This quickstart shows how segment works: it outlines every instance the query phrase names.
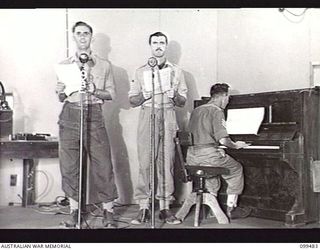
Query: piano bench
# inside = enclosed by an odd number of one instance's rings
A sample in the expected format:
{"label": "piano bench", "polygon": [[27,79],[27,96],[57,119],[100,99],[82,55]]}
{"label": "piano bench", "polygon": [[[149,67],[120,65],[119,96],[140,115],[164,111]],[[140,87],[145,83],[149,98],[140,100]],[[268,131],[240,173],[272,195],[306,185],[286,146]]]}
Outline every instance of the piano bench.
{"label": "piano bench", "polygon": [[177,218],[183,221],[189,212],[194,203],[196,206],[194,221],[194,226],[197,227],[199,226],[199,222],[200,212],[201,205],[207,205],[211,209],[217,220],[219,224],[229,224],[229,219],[225,214],[220,207],[218,201],[216,197],[208,193],[205,187],[205,183],[206,179],[229,173],[229,171],[227,168],[219,167],[205,166],[201,166],[185,165],[185,169],[186,169],[188,173],[188,177],[189,181],[192,181],[192,192],[188,196],[179,210],[176,215]]}

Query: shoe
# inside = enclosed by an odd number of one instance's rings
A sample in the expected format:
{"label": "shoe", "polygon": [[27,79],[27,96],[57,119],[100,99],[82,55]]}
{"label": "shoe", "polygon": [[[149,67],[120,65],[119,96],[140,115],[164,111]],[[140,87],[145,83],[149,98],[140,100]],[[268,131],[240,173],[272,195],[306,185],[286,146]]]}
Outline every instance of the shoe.
{"label": "shoe", "polygon": [[252,210],[251,208],[247,207],[227,207],[227,211],[226,213],[229,218],[230,219],[234,219],[245,218],[249,216],[251,214]]}
{"label": "shoe", "polygon": [[140,209],[140,210],[136,218],[131,221],[131,224],[137,225],[141,225],[140,224],[149,222],[150,220],[151,215],[150,214],[150,210],[148,209]]}
{"label": "shoe", "polygon": [[105,209],[104,208],[103,214],[103,218],[102,222],[104,227],[109,228],[117,228],[117,225],[114,219],[114,213],[110,212]]}
{"label": "shoe", "polygon": [[78,220],[78,209],[71,211],[69,220],[65,221],[63,221],[59,224],[67,228],[76,228],[76,227]]}
{"label": "shoe", "polygon": [[166,222],[168,224],[177,225],[175,224],[180,224],[181,222],[181,220],[176,218],[174,214],[168,209],[164,209],[160,211],[159,215],[159,219],[162,221]]}

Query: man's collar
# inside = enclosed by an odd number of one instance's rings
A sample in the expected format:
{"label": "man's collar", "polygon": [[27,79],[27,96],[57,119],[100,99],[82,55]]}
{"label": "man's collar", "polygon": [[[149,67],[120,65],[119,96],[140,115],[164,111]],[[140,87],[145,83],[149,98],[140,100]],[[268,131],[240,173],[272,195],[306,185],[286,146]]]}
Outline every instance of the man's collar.
{"label": "man's collar", "polygon": [[216,106],[218,108],[222,110],[223,110],[223,108],[219,106],[219,105],[215,103],[213,99],[211,98],[208,102],[207,104],[210,105]]}
{"label": "man's collar", "polygon": [[[168,66],[173,67],[174,65],[166,59],[163,64],[160,65],[163,65],[162,69],[168,67]],[[158,66],[160,66],[159,64]]]}

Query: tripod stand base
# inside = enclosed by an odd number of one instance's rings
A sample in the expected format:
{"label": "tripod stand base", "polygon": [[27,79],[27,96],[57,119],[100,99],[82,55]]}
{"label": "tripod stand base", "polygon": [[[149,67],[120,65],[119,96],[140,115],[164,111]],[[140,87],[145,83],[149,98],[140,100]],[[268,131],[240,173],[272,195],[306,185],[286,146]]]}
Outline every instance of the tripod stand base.
{"label": "tripod stand base", "polygon": [[191,208],[194,204],[196,204],[196,208],[194,222],[194,226],[197,227],[199,226],[199,220],[200,208],[202,204],[205,205],[209,206],[210,208],[213,212],[219,224],[229,224],[229,220],[220,207],[216,197],[211,194],[207,193],[199,193],[193,192],[187,197],[182,206],[179,210],[176,215],[177,218],[182,220],[183,221],[189,212]]}

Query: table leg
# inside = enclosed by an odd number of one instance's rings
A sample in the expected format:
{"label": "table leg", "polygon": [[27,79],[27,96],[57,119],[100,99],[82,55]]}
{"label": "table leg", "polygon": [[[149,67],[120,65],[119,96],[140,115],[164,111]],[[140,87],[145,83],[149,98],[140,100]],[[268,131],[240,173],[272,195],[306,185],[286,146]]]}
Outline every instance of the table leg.
{"label": "table leg", "polygon": [[22,205],[23,207],[27,207],[29,205],[33,205],[35,201],[35,173],[34,160],[32,159],[23,159],[23,187],[22,194],[23,192],[22,199]]}

